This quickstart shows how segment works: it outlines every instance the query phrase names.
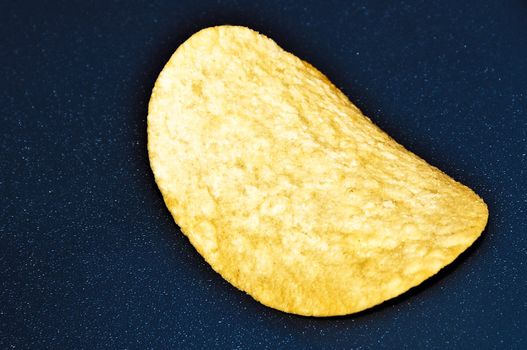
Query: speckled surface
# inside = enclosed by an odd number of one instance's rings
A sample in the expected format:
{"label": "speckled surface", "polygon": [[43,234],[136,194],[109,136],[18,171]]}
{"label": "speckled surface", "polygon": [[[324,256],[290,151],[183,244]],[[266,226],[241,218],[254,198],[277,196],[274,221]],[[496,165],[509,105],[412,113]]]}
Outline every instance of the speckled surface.
{"label": "speckled surface", "polygon": [[[271,348],[283,347],[330,348],[412,347],[449,348],[527,348],[527,27],[527,5],[521,1],[448,1],[433,5],[423,1],[380,4],[369,1],[284,4],[280,2],[117,2],[51,2],[39,6],[27,1],[0,4],[0,123],[0,348],[151,348],[184,347]],[[355,316],[317,319],[289,315],[264,307],[231,286],[209,268],[177,228],[164,205],[149,168],[146,149],[146,106],[155,78],[176,47],[192,33],[204,27],[224,23],[247,25],[270,36],[286,49],[316,65],[370,117],[399,142],[479,193],[489,205],[490,219],[482,238],[461,258],[436,277],[399,298]]]}

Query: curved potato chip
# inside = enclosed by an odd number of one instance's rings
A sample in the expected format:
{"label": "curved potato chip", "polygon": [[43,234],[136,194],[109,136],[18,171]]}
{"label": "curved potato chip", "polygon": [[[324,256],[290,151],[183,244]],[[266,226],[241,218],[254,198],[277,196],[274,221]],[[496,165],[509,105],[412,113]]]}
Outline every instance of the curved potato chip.
{"label": "curved potato chip", "polygon": [[321,73],[309,64],[280,48],[274,41],[247,28],[232,26],[206,28],[195,34],[178,48],[160,74],[151,96],[148,119],[148,147],[150,160],[157,184],[174,219],[196,249],[214,269],[232,284],[266,305],[287,312],[304,315],[325,316],[348,314],[363,310],[400,294],[438,272],[474,242],[486,225],[488,213],[485,203],[472,191],[405,149],[372,123]]}

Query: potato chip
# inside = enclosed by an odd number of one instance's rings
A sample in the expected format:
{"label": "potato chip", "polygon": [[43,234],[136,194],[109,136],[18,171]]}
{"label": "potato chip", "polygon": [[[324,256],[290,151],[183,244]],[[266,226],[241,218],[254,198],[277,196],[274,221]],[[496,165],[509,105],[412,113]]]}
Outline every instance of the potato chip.
{"label": "potato chip", "polygon": [[377,127],[338,89],[318,70],[278,46],[274,41],[245,27],[220,26],[202,30],[191,37],[178,48],[160,74],[151,96],[148,119],[148,147],[150,160],[157,184],[174,219],[195,248],[221,276],[265,305],[290,313],[317,316],[343,315],[360,311],[394,297],[417,285],[451,262],[477,239],[486,225],[488,213],[485,203],[472,191],[405,149]]}

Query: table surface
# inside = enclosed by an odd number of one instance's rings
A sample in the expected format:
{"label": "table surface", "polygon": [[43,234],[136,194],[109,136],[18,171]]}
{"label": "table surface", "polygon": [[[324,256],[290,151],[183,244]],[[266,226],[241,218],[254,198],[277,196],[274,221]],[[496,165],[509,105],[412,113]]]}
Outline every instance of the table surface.
{"label": "table surface", "polygon": [[[153,1],[105,1],[5,1],[0,4],[0,151],[0,348],[171,348],[175,347],[276,348],[466,348],[527,348],[527,3],[523,1],[424,1],[382,2],[368,1]],[[354,316],[314,319],[287,314],[265,307],[228,284],[205,263],[175,225],[154,182],[147,158],[146,119],[149,94],[159,72],[177,46],[199,29],[218,24],[243,24],[274,38],[282,47],[315,65],[349,96],[372,120],[406,147],[476,191],[488,203],[491,218],[481,238],[453,264],[422,285],[397,298]]]}

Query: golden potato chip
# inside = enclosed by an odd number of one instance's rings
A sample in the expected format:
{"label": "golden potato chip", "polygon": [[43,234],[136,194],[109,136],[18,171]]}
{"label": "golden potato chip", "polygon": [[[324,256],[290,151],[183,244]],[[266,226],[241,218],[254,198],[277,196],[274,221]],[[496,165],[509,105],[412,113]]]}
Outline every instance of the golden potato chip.
{"label": "golden potato chip", "polygon": [[272,40],[245,27],[220,26],[205,29],[195,34],[178,48],[160,74],[151,96],[148,119],[148,146],[151,165],[165,202],[180,228],[211,267],[232,284],[266,305],[289,313],[318,316],[342,315],[361,311],[398,295],[417,285],[451,262],[477,239],[486,225],[488,213],[485,203],[472,191],[405,149],[372,123],[317,69],[282,49]]}

